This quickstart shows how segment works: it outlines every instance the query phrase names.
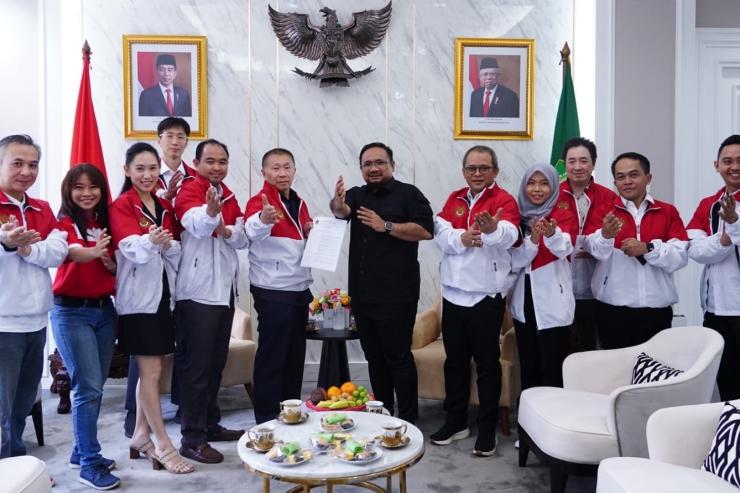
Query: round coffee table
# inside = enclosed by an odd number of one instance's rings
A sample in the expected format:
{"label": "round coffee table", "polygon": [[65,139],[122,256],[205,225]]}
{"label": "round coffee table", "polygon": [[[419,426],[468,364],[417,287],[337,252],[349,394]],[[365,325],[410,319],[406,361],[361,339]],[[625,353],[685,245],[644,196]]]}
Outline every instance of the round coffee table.
{"label": "round coffee table", "polygon": [[[248,449],[246,445],[249,440],[246,434],[242,436],[237,445],[239,455],[247,469],[263,476],[263,493],[269,493],[271,479],[300,485],[288,491],[294,493],[302,491],[306,492],[318,486],[326,486],[326,491],[331,493],[334,485],[352,485],[380,492],[390,493],[392,489],[392,477],[398,474],[401,493],[407,493],[406,470],[416,464],[424,455],[424,440],[421,431],[413,425],[407,423],[407,435],[411,442],[403,448],[389,449],[378,446],[383,453],[379,459],[365,464],[356,464],[344,463],[327,455],[314,454],[311,460],[295,466],[282,466],[269,461],[265,454]],[[295,425],[288,425],[274,420],[269,422],[275,425],[275,438],[287,442],[295,441],[307,448],[310,436],[320,432],[319,425],[322,413],[309,413],[309,419],[303,423]],[[356,438],[378,436],[381,432],[381,423],[392,418],[382,415],[363,412],[347,412],[346,414],[355,421],[356,427],[348,432]],[[368,481],[383,477],[387,478],[385,489]]]}

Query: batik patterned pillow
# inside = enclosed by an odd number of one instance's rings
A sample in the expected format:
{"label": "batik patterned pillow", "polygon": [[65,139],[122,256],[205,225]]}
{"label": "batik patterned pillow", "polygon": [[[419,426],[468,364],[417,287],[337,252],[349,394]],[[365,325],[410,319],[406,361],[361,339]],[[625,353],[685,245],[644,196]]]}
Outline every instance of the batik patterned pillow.
{"label": "batik patterned pillow", "polygon": [[740,487],[739,459],[740,455],[740,410],[728,402],[725,402],[724,408],[719,420],[715,436],[714,436],[709,454],[702,465],[701,469],[712,473],[735,486]]}
{"label": "batik patterned pillow", "polygon": [[649,356],[643,352],[638,356],[633,369],[632,380],[632,384],[638,384],[661,381],[680,375],[684,372],[664,365]]}

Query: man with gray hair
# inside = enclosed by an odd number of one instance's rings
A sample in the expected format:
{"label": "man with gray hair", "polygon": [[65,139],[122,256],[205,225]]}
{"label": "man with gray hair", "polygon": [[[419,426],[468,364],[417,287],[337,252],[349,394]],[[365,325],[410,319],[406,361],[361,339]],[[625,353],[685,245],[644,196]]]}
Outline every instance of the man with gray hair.
{"label": "man with gray hair", "polygon": [[59,267],[66,259],[68,247],[66,240],[67,233],[60,230],[57,220],[47,202],[31,198],[25,193],[37,179],[41,148],[27,135],[11,135],[0,140],[0,263],[0,284],[6,287],[0,300],[0,459],[27,454],[22,437],[26,419],[34,403],[43,368],[43,355],[46,339],[48,312],[53,308],[52,283],[48,269]]}

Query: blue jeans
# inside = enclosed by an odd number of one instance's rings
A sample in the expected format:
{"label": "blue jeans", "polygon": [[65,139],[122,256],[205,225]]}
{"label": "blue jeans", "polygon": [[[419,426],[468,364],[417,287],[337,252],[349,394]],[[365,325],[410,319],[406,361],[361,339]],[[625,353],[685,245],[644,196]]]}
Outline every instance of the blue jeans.
{"label": "blue jeans", "polygon": [[97,464],[102,461],[101,448],[97,438],[97,423],[102,402],[103,386],[107,378],[115,345],[117,324],[115,308],[111,306],[102,308],[80,307],[67,307],[55,305],[51,313],[53,333],[60,353],[68,370],[74,395],[72,412],[74,436],[74,448],[72,453],[80,456],[80,464],[83,469]]}
{"label": "blue jeans", "polygon": [[27,333],[20,333],[0,332],[0,459],[25,455],[26,449],[22,437],[27,417],[34,403],[43,368],[43,357],[46,340],[46,327],[38,331]]}

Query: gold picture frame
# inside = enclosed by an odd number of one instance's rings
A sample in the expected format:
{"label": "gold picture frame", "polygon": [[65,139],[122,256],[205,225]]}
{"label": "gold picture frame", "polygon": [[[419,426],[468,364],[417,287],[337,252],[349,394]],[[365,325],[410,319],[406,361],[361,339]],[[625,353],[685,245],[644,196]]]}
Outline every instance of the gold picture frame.
{"label": "gold picture frame", "polygon": [[535,39],[506,39],[456,38],[455,59],[455,74],[454,139],[533,140]]}
{"label": "gold picture frame", "polygon": [[173,36],[123,35],[124,116],[124,137],[128,139],[157,139],[156,129],[159,122],[169,116],[183,117],[191,127],[190,139],[207,139],[207,56],[205,36]]}

